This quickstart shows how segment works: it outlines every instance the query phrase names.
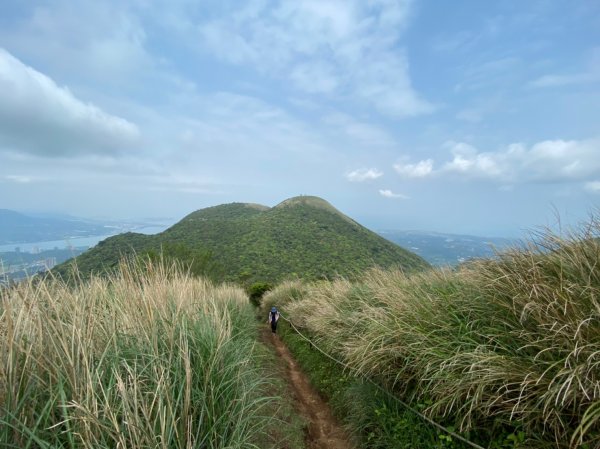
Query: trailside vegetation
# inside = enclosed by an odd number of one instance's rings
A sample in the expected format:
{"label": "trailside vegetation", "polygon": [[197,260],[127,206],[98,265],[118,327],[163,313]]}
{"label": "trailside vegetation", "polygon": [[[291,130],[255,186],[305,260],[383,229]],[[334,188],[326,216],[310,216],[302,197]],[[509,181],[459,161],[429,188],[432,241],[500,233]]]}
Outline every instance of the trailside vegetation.
{"label": "trailside vegetation", "polygon": [[262,370],[256,350],[257,325],[253,310],[244,291],[234,286],[214,286],[211,282],[186,275],[180,267],[146,260],[120,264],[110,277],[94,277],[73,287],[53,278],[22,283],[11,289],[0,290],[0,446],[27,448],[137,448],[150,447],[173,448],[253,448],[256,441],[267,441],[264,430],[273,419],[265,415],[272,385]]}
{"label": "trailside vegetation", "polygon": [[269,283],[265,282],[255,282],[246,289],[249,296],[249,299],[252,304],[258,307],[260,305],[262,298],[266,292],[270,291],[273,287],[273,285]]}
{"label": "trailside vegetation", "polygon": [[[275,304],[320,346],[349,365],[353,374],[373,379],[394,395],[409,402],[432,418],[461,432],[485,447],[512,448],[598,448],[600,440],[600,223],[594,219],[581,232],[563,237],[547,232],[535,235],[529,245],[500,254],[496,259],[471,262],[455,270],[434,270],[409,276],[399,271],[371,270],[359,281],[340,279],[309,284],[300,282],[284,283],[264,296],[264,307]],[[369,422],[353,423],[373,433],[378,420],[374,417]],[[390,412],[375,405],[374,415]],[[385,443],[369,445],[367,433],[365,447],[385,447]],[[386,447],[396,447],[392,438]],[[346,411],[351,412],[357,407],[349,406]]]}
{"label": "trailside vegetation", "polygon": [[159,253],[169,247],[186,247],[195,253],[186,255],[177,250],[179,260],[186,263],[202,261],[202,274],[218,281],[234,281],[248,287],[256,282],[276,283],[288,278],[317,279],[329,279],[339,276],[354,278],[370,267],[397,267],[410,273],[430,267],[422,258],[377,235],[341,213],[324,200],[314,197],[298,197],[287,200],[272,208],[251,204],[235,203],[211,207],[194,212],[161,234],[151,236],[129,233],[109,238],[74,260],[55,269],[55,273],[68,274],[69,266],[76,265],[82,276],[114,269],[122,255]]}
{"label": "trailside vegetation", "polygon": [[[460,449],[469,448],[445,433],[431,426],[373,385],[344,368],[324,355],[296,333],[285,321],[281,320],[278,333],[307,374],[312,384],[328,401],[337,417],[343,420],[356,443],[356,447],[368,449],[440,449],[447,448]],[[416,406],[422,411],[428,404],[421,403]]]}

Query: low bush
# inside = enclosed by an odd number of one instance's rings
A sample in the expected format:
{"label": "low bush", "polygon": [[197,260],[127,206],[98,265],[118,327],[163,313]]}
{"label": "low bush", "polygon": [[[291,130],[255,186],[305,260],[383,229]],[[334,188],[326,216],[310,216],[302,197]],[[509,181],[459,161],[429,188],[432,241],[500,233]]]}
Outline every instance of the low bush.
{"label": "low bush", "polygon": [[249,296],[250,302],[257,307],[261,306],[261,301],[265,293],[272,289],[273,285],[267,282],[255,282],[247,288],[247,292]]}

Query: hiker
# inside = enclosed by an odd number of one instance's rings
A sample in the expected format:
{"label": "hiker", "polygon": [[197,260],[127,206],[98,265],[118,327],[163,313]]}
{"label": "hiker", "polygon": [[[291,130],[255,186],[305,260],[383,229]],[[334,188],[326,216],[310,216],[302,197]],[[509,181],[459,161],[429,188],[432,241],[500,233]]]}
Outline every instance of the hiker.
{"label": "hiker", "polygon": [[270,323],[271,327],[272,333],[276,333],[277,325],[278,320],[280,315],[276,307],[272,307],[270,312],[269,313],[268,323]]}

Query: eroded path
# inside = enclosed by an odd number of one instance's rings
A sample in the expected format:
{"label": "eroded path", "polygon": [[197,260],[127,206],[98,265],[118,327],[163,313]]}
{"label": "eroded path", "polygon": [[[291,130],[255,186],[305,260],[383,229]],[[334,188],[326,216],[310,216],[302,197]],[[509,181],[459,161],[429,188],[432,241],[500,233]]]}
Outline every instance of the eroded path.
{"label": "eroded path", "polygon": [[291,398],[294,402],[294,407],[307,423],[306,445],[308,449],[350,449],[354,447],[349,441],[347,434],[333,415],[329,406],[319,395],[315,389],[311,386],[308,379],[295,360],[288,349],[278,336],[273,334],[269,330],[265,330],[263,337],[265,341],[273,346],[285,367],[288,382],[291,392]]}

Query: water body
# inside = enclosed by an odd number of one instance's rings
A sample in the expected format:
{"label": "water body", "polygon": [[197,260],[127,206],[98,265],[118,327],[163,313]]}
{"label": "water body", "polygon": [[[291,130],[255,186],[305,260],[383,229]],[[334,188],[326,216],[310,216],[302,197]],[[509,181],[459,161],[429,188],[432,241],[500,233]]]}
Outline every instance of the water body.
{"label": "water body", "polygon": [[[99,242],[118,233],[104,235],[83,237],[50,241],[46,241],[29,243],[16,243],[5,245],[0,245],[0,252],[8,252],[15,251],[17,247],[22,252],[36,253],[45,250],[75,248],[82,248],[87,249],[93,247]],[[165,225],[159,226],[148,226],[130,230],[126,232],[134,232],[149,235],[156,234],[163,231],[170,226]]]}

